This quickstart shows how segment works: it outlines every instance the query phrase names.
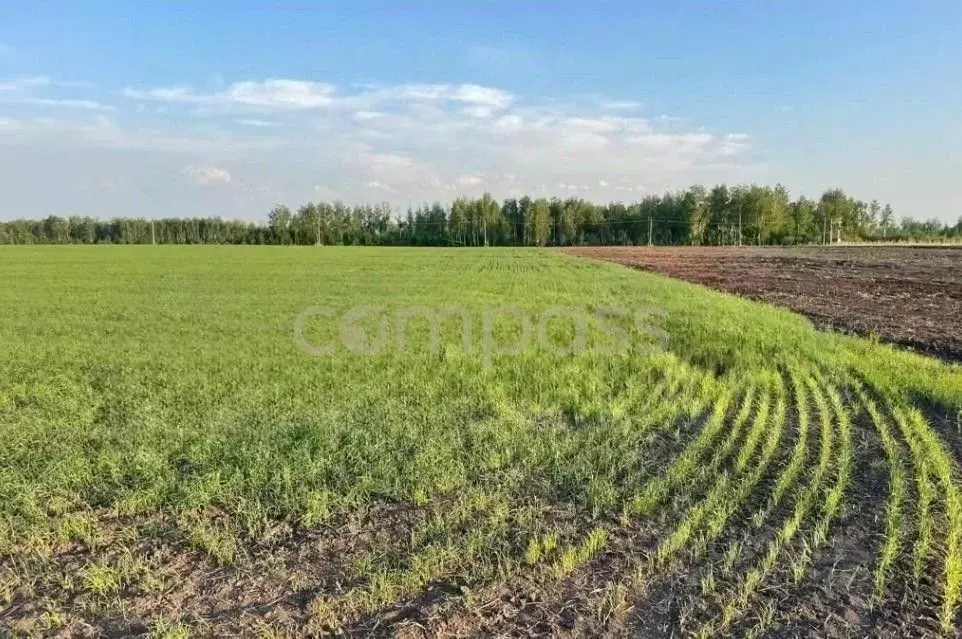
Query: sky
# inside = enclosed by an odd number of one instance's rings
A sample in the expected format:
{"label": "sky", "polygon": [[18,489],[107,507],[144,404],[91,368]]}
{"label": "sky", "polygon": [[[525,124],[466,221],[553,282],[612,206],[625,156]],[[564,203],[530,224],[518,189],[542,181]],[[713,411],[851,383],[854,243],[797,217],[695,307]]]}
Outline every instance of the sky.
{"label": "sky", "polygon": [[962,213],[962,5],[952,1],[743,1],[437,2],[394,0],[379,2],[51,2],[37,1],[6,4],[0,20],[0,219],[57,215],[218,216],[262,221],[275,203],[296,207],[308,201],[389,202],[398,209],[464,195],[583,197],[595,202],[630,201],[699,183],[783,183],[796,195],[816,197],[826,188],[840,187],[858,198],[891,203],[897,214],[954,222]]}

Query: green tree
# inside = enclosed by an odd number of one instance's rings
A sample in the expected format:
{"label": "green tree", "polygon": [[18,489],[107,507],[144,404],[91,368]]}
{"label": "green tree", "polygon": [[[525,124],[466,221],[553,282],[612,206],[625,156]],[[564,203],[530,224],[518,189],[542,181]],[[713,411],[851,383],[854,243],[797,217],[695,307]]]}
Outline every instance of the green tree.
{"label": "green tree", "polygon": [[876,235],[877,228],[880,222],[880,218],[882,210],[879,200],[873,199],[869,205],[868,210],[868,219],[871,233]]}
{"label": "green tree", "polygon": [[694,185],[685,192],[683,199],[684,214],[688,221],[689,235],[688,240],[693,245],[700,245],[707,244],[709,227],[711,217],[708,196],[703,185]]}
{"label": "green tree", "polygon": [[532,203],[530,211],[528,235],[532,243],[536,246],[545,246],[551,238],[551,216],[550,205],[546,199],[540,198]]}
{"label": "green tree", "polygon": [[709,227],[710,244],[733,244],[737,230],[734,223],[737,219],[732,217],[732,198],[728,186],[723,184],[712,188],[708,197]]}
{"label": "green tree", "polygon": [[803,243],[813,241],[816,237],[815,225],[817,208],[816,203],[804,197],[801,197],[789,205],[788,211],[788,215],[792,229],[792,243]]}
{"label": "green tree", "polygon": [[278,244],[287,244],[291,243],[291,223],[293,217],[291,211],[287,206],[280,205],[274,207],[268,215],[268,221],[273,243]]}
{"label": "green tree", "polygon": [[468,236],[467,232],[469,223],[468,203],[465,197],[459,197],[452,202],[448,225],[449,234],[453,244],[460,246],[466,245]]}
{"label": "green tree", "polygon": [[883,239],[886,239],[888,234],[888,230],[892,227],[895,221],[895,217],[894,212],[890,204],[886,204],[882,210],[880,217],[880,226],[882,230]]}
{"label": "green tree", "polygon": [[823,193],[819,202],[818,213],[819,221],[822,226],[822,244],[831,243],[845,223],[850,217],[853,203],[841,188],[832,188]]}

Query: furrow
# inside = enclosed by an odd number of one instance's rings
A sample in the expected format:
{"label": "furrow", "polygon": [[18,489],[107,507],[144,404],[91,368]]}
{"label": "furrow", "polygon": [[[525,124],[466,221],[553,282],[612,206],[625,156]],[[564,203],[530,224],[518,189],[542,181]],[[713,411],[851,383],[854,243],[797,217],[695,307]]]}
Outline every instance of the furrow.
{"label": "furrow", "polygon": [[[814,513],[824,490],[824,484],[833,461],[833,418],[838,427],[841,444],[835,482],[827,492],[818,518],[815,522],[810,545],[814,548],[827,542],[829,525],[837,515],[850,478],[852,457],[850,420],[836,390],[830,387],[823,391],[824,382],[808,378],[808,383],[820,415],[822,446],[818,465],[809,484],[801,493],[790,516],[783,521],[761,560],[741,577],[736,586],[721,597],[722,611],[719,617],[699,627],[694,633],[700,637],[711,637],[727,629],[746,612],[753,600],[757,598],[762,585],[775,568],[780,557],[788,546],[793,543],[795,536],[809,516]],[[792,566],[793,575],[800,578],[807,566],[797,565]],[[828,403],[823,393],[829,396]]]}

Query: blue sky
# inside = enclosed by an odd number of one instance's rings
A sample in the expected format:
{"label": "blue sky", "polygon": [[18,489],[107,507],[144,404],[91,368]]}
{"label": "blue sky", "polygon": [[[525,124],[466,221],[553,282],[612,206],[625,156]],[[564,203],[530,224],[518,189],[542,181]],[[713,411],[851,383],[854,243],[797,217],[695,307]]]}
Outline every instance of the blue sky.
{"label": "blue sky", "polygon": [[258,219],[277,201],[297,205],[307,200],[388,201],[398,206],[488,191],[499,197],[522,194],[626,201],[695,183],[782,182],[796,194],[815,196],[826,187],[839,186],[859,197],[891,202],[898,213],[955,221],[962,213],[962,2],[843,2],[830,2],[253,2],[36,2],[5,6],[0,39],[0,218],[62,214],[216,215]]}

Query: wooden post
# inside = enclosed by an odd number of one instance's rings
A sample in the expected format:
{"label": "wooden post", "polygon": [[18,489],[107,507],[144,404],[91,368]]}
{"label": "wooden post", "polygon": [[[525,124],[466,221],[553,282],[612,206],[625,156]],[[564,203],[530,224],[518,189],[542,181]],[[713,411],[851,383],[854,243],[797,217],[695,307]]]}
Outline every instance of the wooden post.
{"label": "wooden post", "polygon": [[743,240],[743,231],[742,220],[743,214],[742,216],[743,210],[742,204],[743,203],[739,202],[739,210],[738,233],[738,246],[742,246]]}

